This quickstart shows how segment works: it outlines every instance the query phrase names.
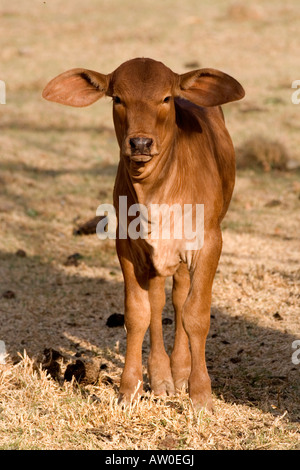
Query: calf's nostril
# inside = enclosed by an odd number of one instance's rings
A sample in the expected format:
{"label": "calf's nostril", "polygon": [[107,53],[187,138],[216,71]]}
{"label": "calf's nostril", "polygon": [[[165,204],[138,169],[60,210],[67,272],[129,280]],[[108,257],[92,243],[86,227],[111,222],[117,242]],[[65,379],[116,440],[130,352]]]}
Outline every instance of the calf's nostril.
{"label": "calf's nostril", "polygon": [[135,149],[136,148],[135,139],[132,139],[132,137],[129,141],[129,142],[131,149]]}
{"label": "calf's nostril", "polygon": [[146,140],[145,138],[145,146],[150,149],[151,145],[152,147],[153,140],[151,138],[147,138]]}

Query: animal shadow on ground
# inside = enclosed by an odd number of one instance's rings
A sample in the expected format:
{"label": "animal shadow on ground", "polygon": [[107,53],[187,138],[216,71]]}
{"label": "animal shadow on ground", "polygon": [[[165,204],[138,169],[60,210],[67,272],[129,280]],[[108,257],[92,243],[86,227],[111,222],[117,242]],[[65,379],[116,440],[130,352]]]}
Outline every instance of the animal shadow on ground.
{"label": "animal shadow on ground", "polygon": [[[123,327],[109,328],[106,324],[108,317],[115,312],[123,313],[123,283],[121,279],[108,279],[98,276],[92,277],[80,272],[80,266],[64,269],[58,264],[43,263],[38,257],[22,256],[0,252],[0,339],[5,341],[8,353],[12,361],[19,360],[18,352],[26,351],[30,357],[40,358],[45,348],[52,348],[62,353],[75,356],[97,357],[110,378],[109,383],[117,382],[123,366],[126,343],[126,335]],[[218,308],[217,303],[211,309],[211,327],[207,342],[207,365],[212,381],[212,388],[215,395],[229,403],[244,404],[277,414],[287,411],[290,421],[300,421],[300,401],[299,366],[292,363],[292,342],[298,338],[281,331],[261,327],[241,317],[234,317]],[[166,288],[167,298],[166,306],[163,313],[166,351],[170,354],[174,336],[174,325],[171,301],[171,285]],[[147,332],[143,347],[143,360],[146,367],[149,348],[149,336]],[[10,290],[14,295],[6,296],[2,294]]]}

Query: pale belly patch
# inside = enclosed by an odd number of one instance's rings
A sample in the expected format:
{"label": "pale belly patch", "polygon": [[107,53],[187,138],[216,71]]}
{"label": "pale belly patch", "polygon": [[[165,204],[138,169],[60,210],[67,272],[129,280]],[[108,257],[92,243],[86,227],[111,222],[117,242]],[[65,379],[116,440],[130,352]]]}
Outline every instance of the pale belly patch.
{"label": "pale belly patch", "polygon": [[153,265],[158,275],[163,276],[173,276],[177,269],[179,265],[182,260],[180,252],[180,241],[176,240],[147,240],[147,243],[151,246],[152,250],[150,257]]}

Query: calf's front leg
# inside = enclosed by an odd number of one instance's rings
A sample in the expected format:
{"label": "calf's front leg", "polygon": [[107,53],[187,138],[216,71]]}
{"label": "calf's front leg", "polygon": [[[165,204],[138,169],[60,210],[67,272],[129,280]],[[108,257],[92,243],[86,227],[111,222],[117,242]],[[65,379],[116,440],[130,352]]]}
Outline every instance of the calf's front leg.
{"label": "calf's front leg", "polygon": [[217,229],[205,234],[205,238],[204,245],[197,255],[191,270],[191,284],[189,293],[186,301],[183,307],[182,316],[183,325],[188,336],[191,350],[191,371],[188,384],[189,394],[193,404],[197,408],[204,407],[209,410],[212,410],[211,384],[206,365],[205,356],[205,348],[206,338],[209,330],[212,286],[220,255],[222,244],[221,230]]}
{"label": "calf's front leg", "polygon": [[150,324],[151,311],[148,293],[148,280],[144,279],[137,279],[135,274],[133,265],[130,260],[120,256],[120,261],[124,277],[125,289],[125,326],[127,334],[127,340],[125,362],[124,368],[121,379],[119,394],[119,401],[129,402],[134,398],[141,394],[143,390],[142,361],[142,346],[145,334]]}

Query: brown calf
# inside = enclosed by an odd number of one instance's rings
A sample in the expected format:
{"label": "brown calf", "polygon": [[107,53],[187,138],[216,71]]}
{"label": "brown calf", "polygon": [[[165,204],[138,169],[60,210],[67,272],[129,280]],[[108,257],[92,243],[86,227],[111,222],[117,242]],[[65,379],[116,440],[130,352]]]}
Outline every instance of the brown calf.
{"label": "brown calf", "polygon": [[[155,394],[170,394],[187,386],[194,405],[211,409],[212,405],[210,380],[205,363],[205,343],[209,329],[212,286],[222,247],[220,224],[228,208],[235,182],[235,157],[232,143],[225,126],[221,104],[241,99],[244,95],[244,89],[236,80],[224,73],[211,69],[202,69],[178,75],[161,63],[150,59],[139,58],[125,62],[112,73],[107,75],[84,69],[74,69],[66,72],[53,79],[45,88],[43,95],[48,100],[74,106],[87,106],[105,95],[113,97],[113,119],[120,150],[120,159],[114,190],[114,204],[119,217],[119,196],[127,196],[128,206],[138,203],[148,207],[152,204],[179,204],[181,208],[186,204],[204,204],[204,242],[201,249],[190,249],[186,237],[165,239],[151,239],[151,216],[148,225],[148,239],[142,238],[133,239],[117,237],[116,246],[125,281],[125,322],[127,333],[127,347],[125,364],[120,387],[120,398],[128,400],[142,392],[142,344],[146,330],[150,327],[151,349],[148,361],[148,369],[151,387]],[[173,288],[172,295],[176,321],[176,330],[174,347],[170,359],[164,348],[161,316],[165,301],[165,278],[173,275]],[[194,208],[191,217],[195,214]]]}

